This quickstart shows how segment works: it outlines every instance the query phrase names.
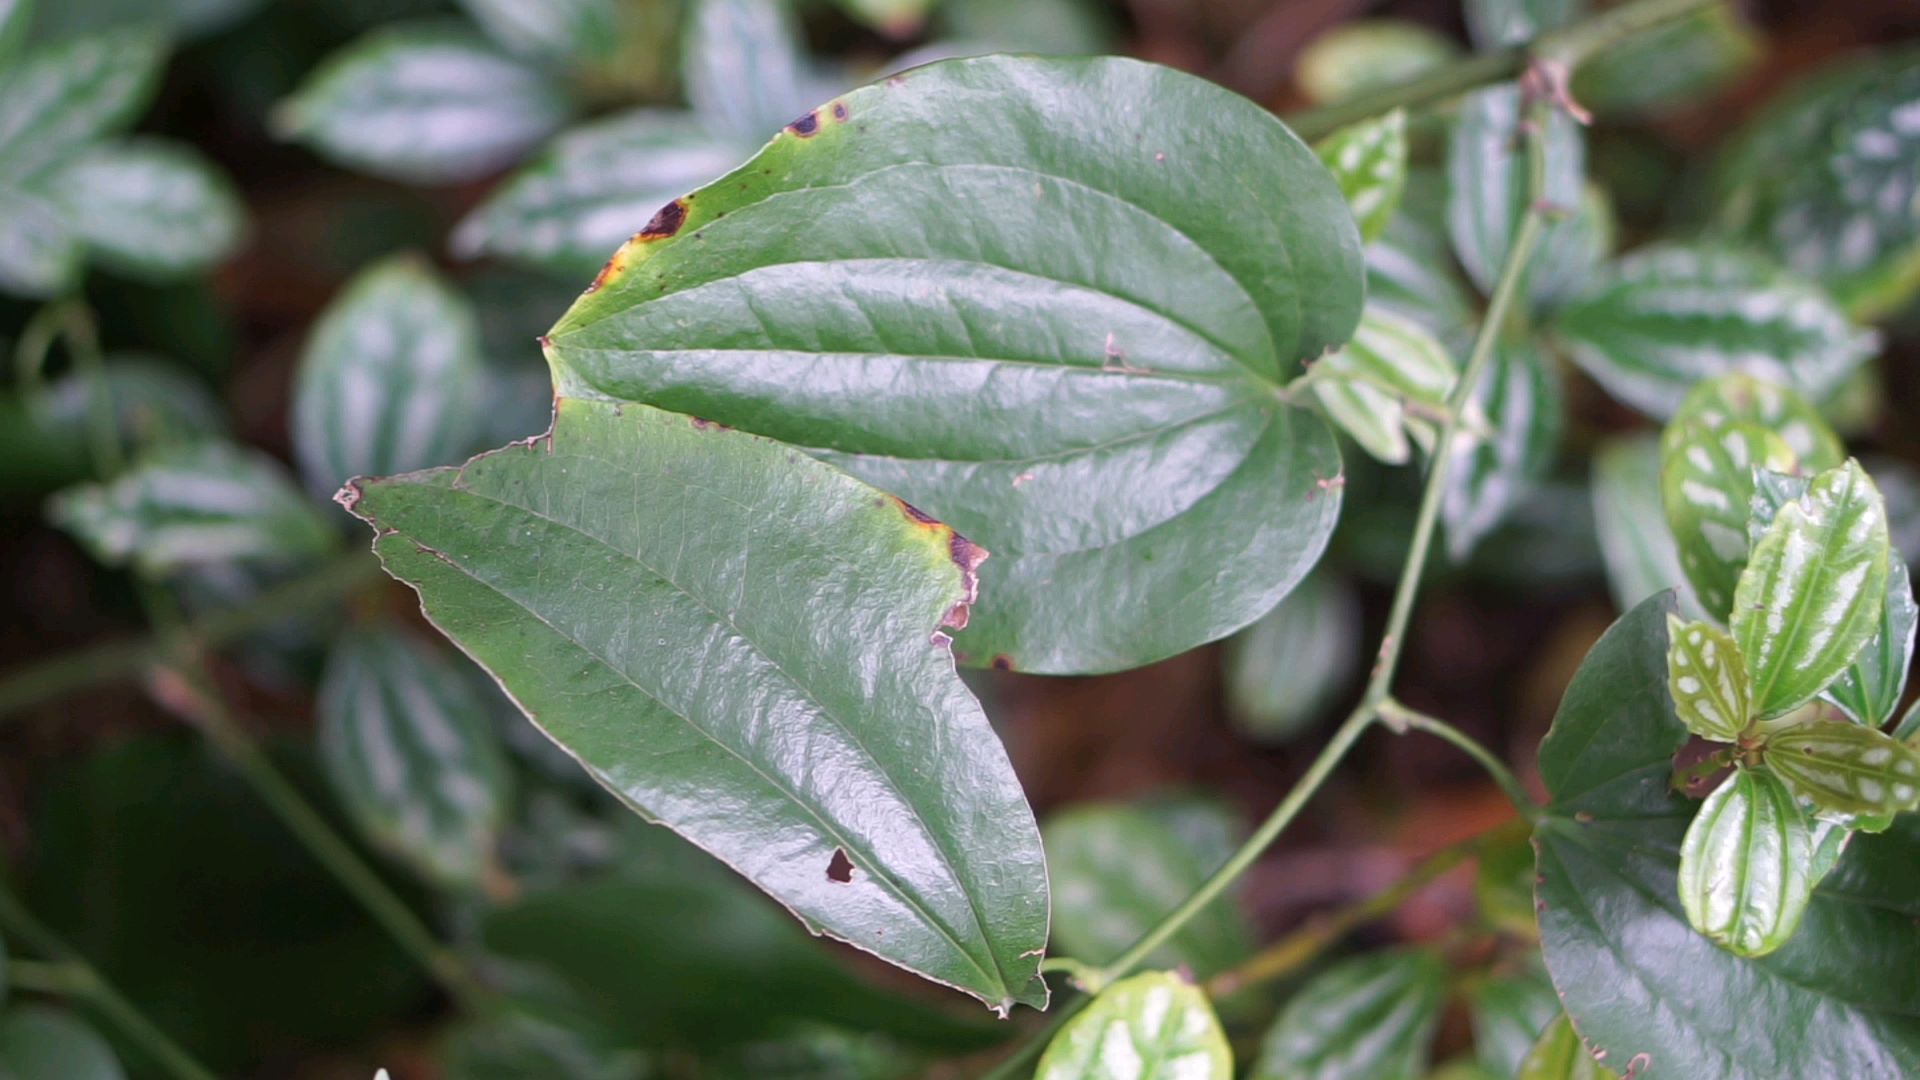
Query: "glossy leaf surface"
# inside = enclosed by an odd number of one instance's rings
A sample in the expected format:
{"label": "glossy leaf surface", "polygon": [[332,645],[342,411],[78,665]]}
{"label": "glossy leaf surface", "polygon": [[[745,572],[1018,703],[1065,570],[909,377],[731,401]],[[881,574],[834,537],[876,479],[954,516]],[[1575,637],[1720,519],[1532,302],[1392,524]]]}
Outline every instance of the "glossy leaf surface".
{"label": "glossy leaf surface", "polygon": [[487,708],[468,674],[409,634],[388,628],[347,633],[333,643],[316,702],[317,743],[333,789],[363,834],[440,883],[476,888],[493,863],[493,846],[510,798],[512,776],[498,747]]}
{"label": "glossy leaf surface", "polygon": [[1750,683],[1743,658],[1731,634],[1703,621],[1683,621],[1669,615],[1668,687],[1677,715],[1692,733],[1710,740],[1730,743],[1736,740],[1751,716]]}
{"label": "glossy leaf surface", "polygon": [[131,565],[145,576],[162,576],[185,566],[241,559],[300,559],[326,553],[336,541],[331,527],[275,460],[262,453],[218,441],[165,446],[107,484],[84,484],[58,493],[49,504],[49,516],[88,548],[96,558],[112,566]]}
{"label": "glossy leaf surface", "polygon": [[[1136,666],[1233,632],[1271,608],[1317,559],[1338,509],[1338,452],[1319,417],[1279,404],[1275,390],[1307,358],[1348,337],[1360,309],[1359,244],[1336,185],[1304,145],[1252,103],[1185,75],[1128,60],[988,57],[920,67],[827,103],[787,129],[739,171],[667,207],[607,265],[597,285],[553,329],[548,350],[560,394],[634,400],[715,420],[803,447],[944,520],[996,553],[982,571],[982,601],[956,644],[969,662],[1045,672],[1100,671]],[[1248,171],[1271,179],[1252,189],[1225,181]]]}
{"label": "glossy leaf surface", "polygon": [[628,806],[708,849],[795,912],[808,926],[975,995],[997,1008],[1046,1000],[1036,969],[1048,926],[1045,866],[1037,829],[999,741],[956,674],[940,628],[963,623],[981,550],[942,525],[804,455],[764,439],[641,406],[560,399],[551,436],[477,457],[464,466],[357,484],[344,497],[380,534],[375,546],[390,572],[416,586],[430,619],[498,678],[528,715]]}
{"label": "glossy leaf surface", "polygon": [[1322,570],[1309,575],[1289,596],[1261,619],[1228,641],[1224,674],[1229,714],[1243,732],[1260,741],[1281,742],[1296,736],[1328,709],[1354,676],[1363,647],[1360,602],[1349,583]]}
{"label": "glossy leaf surface", "polygon": [[[1122,804],[1091,803],[1073,807],[1049,817],[1042,827],[1053,899],[1052,940],[1054,951],[1096,966],[1114,960],[1203,883],[1214,867],[1176,833],[1144,811]],[[1208,906],[1144,962],[1147,966],[1172,968],[1183,964],[1202,979],[1244,960],[1252,950],[1254,936],[1229,895]]]}
{"label": "glossy leaf surface", "polygon": [[280,137],[301,142],[338,164],[404,183],[441,184],[475,179],[511,163],[562,125],[572,111],[570,103],[542,72],[506,55],[455,22],[393,25],[363,37],[324,62],[273,115],[273,129]]}
{"label": "glossy leaf surface", "polygon": [[1855,656],[1879,628],[1887,592],[1889,540],[1883,502],[1865,471],[1852,462],[1816,475],[1803,498],[1783,505],[1753,549],[1735,593],[1730,626],[1751,677],[1753,709],[1761,717],[1778,716],[1814,698],[1851,665]]}
{"label": "glossy leaf surface", "polygon": [[1892,717],[1903,695],[1914,649],[1916,624],[1920,622],[1920,607],[1916,607],[1907,564],[1897,549],[1889,552],[1887,567],[1887,595],[1876,631],[1849,666],[1822,694],[1859,723],[1878,728]]}
{"label": "glossy leaf surface", "polygon": [[1559,376],[1551,367],[1552,360],[1525,343],[1499,342],[1469,408],[1477,409],[1487,428],[1485,435],[1463,430],[1455,435],[1454,456],[1441,508],[1449,555],[1457,562],[1469,556],[1482,537],[1499,525],[1551,468],[1559,448],[1564,408]]}
{"label": "glossy leaf surface", "polygon": [[1423,1074],[1445,987],[1445,966],[1437,955],[1424,951],[1391,951],[1366,955],[1334,964],[1297,991],[1264,1037],[1259,1058],[1251,1074],[1254,1080],[1415,1080]]}
{"label": "glossy leaf surface", "polygon": [[1678,899],[1679,848],[1698,804],[1669,790],[1673,754],[1688,737],[1666,694],[1667,598],[1656,596],[1623,617],[1591,651],[1570,685],[1538,760],[1553,801],[1535,834],[1539,852],[1539,921],[1548,968],[1581,1034],[1603,1062],[1644,1080],[1766,1080],[1777,1076],[1902,1075],[1920,1068],[1920,1028],[1913,1006],[1920,998],[1920,943],[1911,930],[1919,912],[1920,831],[1904,816],[1885,835],[1856,835],[1816,893],[1793,940],[1763,959],[1738,958],[1690,929]]}
{"label": "glossy leaf surface", "polygon": [[1617,1080],[1617,1074],[1595,1060],[1563,1012],[1542,1032],[1517,1070],[1516,1080]]}
{"label": "glossy leaf surface", "polygon": [[662,204],[722,174],[745,158],[752,148],[715,135],[698,117],[677,110],[639,109],[573,128],[499,187],[457,227],[450,241],[455,252],[468,259],[488,253],[579,277],[590,276],[616,248],[644,226]]}
{"label": "glossy leaf surface", "polygon": [[1920,809],[1920,753],[1875,729],[1846,722],[1825,721],[1801,725],[1772,736],[1765,749],[1765,761],[1798,795],[1815,803],[1816,807],[1850,815],[1883,816]]}
{"label": "glossy leaf surface", "polygon": [[1315,150],[1339,183],[1356,221],[1363,242],[1370,242],[1380,235],[1398,208],[1406,181],[1408,156],[1405,109],[1395,109],[1385,115],[1341,129],[1317,145]]}
{"label": "glossy leaf surface", "polygon": [[[1513,1078],[1542,1033],[1553,1020],[1562,1015],[1559,1002],[1536,957],[1530,963],[1531,971],[1488,979],[1471,988],[1468,1000],[1476,1057],[1494,1077]],[[1531,864],[1525,870],[1531,879]]]}
{"label": "glossy leaf surface", "polygon": [[1770,773],[1741,767],[1705,800],[1683,840],[1678,877],[1678,893],[1691,926],[1729,950],[1741,956],[1762,956],[1779,948],[1796,932],[1815,885],[1813,874],[1814,830],[1788,787]]}
{"label": "glossy leaf surface", "polygon": [[[1520,136],[1522,93],[1516,84],[1504,84],[1476,91],[1463,99],[1447,148],[1448,203],[1447,222],[1455,253],[1470,278],[1483,294],[1491,294],[1530,197],[1529,165],[1525,139]],[[1579,206],[1584,188],[1585,153],[1584,138],[1575,122],[1561,110],[1553,110],[1544,139],[1546,159],[1545,201],[1570,210]]]}
{"label": "glossy leaf surface", "polygon": [[1593,453],[1591,489],[1598,540],[1606,565],[1609,588],[1618,611],[1628,611],[1650,595],[1670,587],[1680,591],[1680,609],[1691,618],[1704,615],[1681,566],[1679,553],[1667,524],[1661,495],[1659,443],[1653,436],[1629,435],[1605,440]]}
{"label": "glossy leaf surface", "polygon": [[183,145],[156,139],[139,139],[91,148],[60,168],[48,182],[48,189],[59,198],[74,232],[102,262],[127,274],[149,280],[166,280],[200,271],[230,254],[242,238],[246,225],[244,207],[228,179],[199,153]]}
{"label": "glossy leaf surface", "polygon": [[108,1041],[83,1020],[66,1010],[42,1005],[29,1005],[12,1008],[0,1020],[0,1073],[23,1080],[125,1080],[126,1074]]}
{"label": "glossy leaf surface", "polygon": [[351,477],[387,475],[455,462],[470,451],[483,423],[485,375],[476,320],[470,304],[417,256],[401,255],[372,266],[350,281],[314,324],[296,375],[290,424],[297,461],[311,488],[329,493]]}
{"label": "glossy leaf surface", "polygon": [[1034,1071],[1034,1080],[1231,1080],[1233,1060],[1227,1040],[1204,993],[1171,972],[1149,972],[1125,979],[1105,989],[1081,1014],[1073,1018],[1049,1044]]}
{"label": "glossy leaf surface", "polygon": [[1598,285],[1557,314],[1553,327],[1576,362],[1617,398],[1660,420],[1672,416],[1690,389],[1702,380],[1736,370],[1795,390],[1815,401],[1829,396],[1860,363],[1878,352],[1878,335],[1856,327],[1820,289],[1779,271],[1754,255],[1720,249],[1665,245],[1638,251],[1613,265]]}

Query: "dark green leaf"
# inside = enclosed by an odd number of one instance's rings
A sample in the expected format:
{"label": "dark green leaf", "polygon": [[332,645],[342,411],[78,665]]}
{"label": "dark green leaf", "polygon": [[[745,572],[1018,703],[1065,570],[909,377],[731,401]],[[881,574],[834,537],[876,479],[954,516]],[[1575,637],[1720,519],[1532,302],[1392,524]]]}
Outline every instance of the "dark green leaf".
{"label": "dark green leaf", "polygon": [[1604,115],[1637,114],[1706,99],[1751,67],[1764,54],[1764,39],[1740,14],[1735,4],[1722,1],[1673,21],[1631,36],[1582,61],[1572,83],[1573,97],[1587,107]]}
{"label": "dark green leaf", "polygon": [[150,29],[142,28],[91,35],[35,49],[0,73],[0,189],[14,187],[65,161],[93,140],[124,128],[137,116],[151,96],[168,50],[164,36]]}
{"label": "dark green leaf", "polygon": [[49,176],[45,187],[60,201],[73,231],[105,265],[142,280],[164,280],[198,272],[232,253],[245,231],[245,209],[227,177],[199,153],[182,144],[156,139],[138,139],[90,148]]}
{"label": "dark green leaf", "polygon": [[0,0],[0,68],[10,65],[17,57],[27,37],[29,28],[34,18],[35,0]]}
{"label": "dark green leaf", "polygon": [[297,559],[326,553],[336,541],[331,528],[276,461],[264,454],[219,441],[166,446],[107,484],[83,484],[58,493],[49,504],[49,517],[87,546],[96,558],[111,565],[131,565],[145,576],[163,576],[187,565],[239,559]]}
{"label": "dark green leaf", "polygon": [[[1789,788],[1769,772],[1741,767],[1706,799],[1683,839],[1677,889],[1691,926],[1737,955],[1753,957],[1773,952],[1793,936],[1811,898],[1815,842],[1813,828]],[[1670,632],[1678,633],[1675,622],[1669,621]]]}
{"label": "dark green leaf", "polygon": [[1407,161],[1406,110],[1396,109],[1382,116],[1343,128],[1316,145],[1316,152],[1338,181],[1359,228],[1363,243],[1376,239],[1396,212],[1406,183]]}
{"label": "dark green leaf", "polygon": [[1756,544],[1736,588],[1730,626],[1751,677],[1753,710],[1760,717],[1778,716],[1814,698],[1851,665],[1853,659],[1878,630],[1886,600],[1890,545],[1883,503],[1869,476],[1854,461],[1816,475],[1802,499],[1784,504]]}
{"label": "dark green leaf", "polygon": [[644,108],[571,129],[498,188],[457,227],[450,241],[455,252],[466,259],[489,253],[572,275],[588,276],[666,203],[732,168],[749,154],[751,147],[717,137],[698,118],[684,112]]}
{"label": "dark green leaf", "polygon": [[1669,614],[1668,687],[1677,715],[1690,731],[1700,737],[1719,742],[1735,743],[1751,717],[1751,698],[1749,678],[1741,652],[1730,634],[1704,621],[1683,622],[1678,616]]}
{"label": "dark green leaf", "polygon": [[1295,81],[1312,101],[1325,103],[1400,84],[1448,63],[1461,52],[1452,39],[1421,23],[1403,19],[1379,18],[1345,22],[1310,41],[1295,67]]}
{"label": "dark green leaf", "polygon": [[498,51],[482,38],[456,24],[426,23],[389,26],[360,39],[325,61],[274,113],[272,126],[279,137],[301,142],[337,164],[406,183],[439,184],[475,179],[513,162],[565,122],[572,106],[544,73]]}
{"label": "dark green leaf", "polygon": [[1893,737],[1910,747],[1914,747],[1915,736],[1920,733],[1920,699],[1909,709],[1895,728]]}
{"label": "dark green leaf", "polygon": [[1252,1080],[1417,1080],[1424,1072],[1446,982],[1446,968],[1439,956],[1427,951],[1402,950],[1376,953],[1336,963],[1299,989],[1263,1038],[1260,1056],[1251,1074]]}
{"label": "dark green leaf", "polygon": [[1920,753],[1875,729],[1841,721],[1818,721],[1786,729],[1768,739],[1763,760],[1800,796],[1813,802],[1817,808],[1849,815],[1880,817],[1920,809]]}
{"label": "dark green leaf", "polygon": [[1613,265],[1600,284],[1557,314],[1554,326],[1574,360],[1619,399],[1660,420],[1672,416],[1690,389],[1699,381],[1736,370],[1794,389],[1814,401],[1827,397],[1860,363],[1878,352],[1878,335],[1855,327],[1819,289],[1777,270],[1752,254],[1717,249],[1665,245],[1641,250]]}
{"label": "dark green leaf", "polygon": [[[682,75],[688,100],[701,120],[714,133],[754,146],[806,111],[811,102],[798,26],[783,0],[695,0],[690,7]],[[696,182],[702,184],[738,162],[738,158]]]}
{"label": "dark green leaf", "polygon": [[1794,938],[1768,957],[1746,960],[1723,950],[1688,927],[1676,890],[1679,849],[1696,804],[1668,789],[1673,754],[1687,738],[1664,689],[1668,598],[1658,595],[1623,617],[1594,648],[1573,679],[1539,755],[1541,775],[1555,798],[1535,835],[1540,854],[1539,918],[1546,960],[1568,1011],[1601,1062],[1644,1080],[1757,1080],[1785,1076],[1905,1076],[1920,1068],[1920,940],[1912,931],[1920,894],[1920,819],[1902,817],[1885,835],[1856,837],[1815,895]]}
{"label": "dark green leaf", "polygon": [[343,634],[332,646],[316,703],[316,741],[338,799],[367,837],[441,883],[479,889],[493,866],[495,838],[511,795],[511,775],[496,742],[487,708],[468,674],[408,634],[388,628]]}
{"label": "dark green leaf", "polygon": [[1469,419],[1487,429],[1484,435],[1465,430],[1457,434],[1441,512],[1450,555],[1456,562],[1465,560],[1483,536],[1499,525],[1545,475],[1557,455],[1563,420],[1562,390],[1551,360],[1526,343],[1500,342],[1468,407]]}
{"label": "dark green leaf", "polygon": [[176,42],[196,40],[231,27],[265,5],[268,0],[57,0],[42,0],[35,7],[33,35],[36,40],[54,41],[103,30],[164,26]]}
{"label": "dark green leaf", "polygon": [[1873,319],[1899,309],[1920,285],[1920,215],[1914,208],[1916,161],[1920,161],[1920,128],[1910,120],[1920,96],[1920,51],[1908,48],[1879,57],[1845,56],[1791,88],[1766,109],[1754,114],[1719,164],[1719,226],[1731,236],[1757,244],[1793,270],[1822,284],[1856,319]]}
{"label": "dark green leaf", "polygon": [[814,460],[766,440],[640,406],[560,399],[551,436],[484,455],[462,467],[352,485],[344,499],[380,533],[375,546],[390,571],[419,589],[428,616],[497,677],[529,715],[629,806],[716,854],[793,910],[811,928],[978,995],[997,1008],[1046,1000],[1036,969],[1046,933],[1045,867],[1037,830],[998,739],[956,674],[940,628],[963,623],[981,550],[947,528]]}
{"label": "dark green leaf", "polygon": [[[1517,84],[1503,84],[1476,91],[1462,100],[1448,145],[1448,229],[1460,264],[1483,293],[1491,294],[1521,219],[1530,201],[1530,168],[1525,140],[1520,136],[1522,93]],[[1584,135],[1564,110],[1554,109],[1545,133],[1546,175],[1544,201],[1570,210],[1579,207],[1583,196],[1585,163]]]}
{"label": "dark green leaf", "polygon": [[[1523,973],[1490,978],[1473,987],[1468,998],[1477,1060],[1494,1076],[1511,1080],[1548,1024],[1562,1013],[1552,986],[1534,954]],[[1530,879],[1533,872],[1530,864],[1525,869]],[[1530,897],[1527,914],[1531,916]]]}
{"label": "dark green leaf", "polygon": [[1566,1015],[1562,1013],[1543,1031],[1517,1070],[1517,1080],[1618,1080],[1617,1074],[1594,1059]]}
{"label": "dark green leaf", "polygon": [[1034,1080],[1230,1080],[1233,1072],[1231,1050],[1204,992],[1171,972],[1148,972],[1119,981],[1101,992],[1087,1009],[1067,1023],[1049,1044],[1034,1071]]}
{"label": "dark green leaf", "polygon": [[314,490],[330,493],[351,477],[387,475],[455,462],[471,450],[484,421],[484,368],[472,305],[415,255],[401,255],[366,269],[349,282],[318,319],[306,345],[295,381],[290,427],[301,472]]}
{"label": "dark green leaf", "polygon": [[1592,496],[1597,537],[1606,563],[1608,582],[1616,607],[1624,613],[1655,592],[1670,588],[1679,590],[1681,612],[1694,619],[1704,615],[1681,566],[1679,553],[1666,521],[1661,494],[1659,440],[1649,435],[1633,435],[1608,438],[1595,450],[1592,461]]}
{"label": "dark green leaf", "polygon": [[1526,43],[1546,31],[1558,28],[1585,14],[1588,5],[1585,0],[1464,0],[1464,13],[1471,38],[1478,49],[1485,50]]}
{"label": "dark green leaf", "polygon": [[[1053,899],[1052,950],[1096,966],[1114,960],[1205,881],[1212,870],[1179,836],[1144,811],[1121,804],[1088,803],[1051,815],[1042,829]],[[1230,897],[1222,897],[1190,921],[1169,942],[1145,961],[1148,966],[1169,968],[1183,964],[1203,979],[1241,962],[1252,952],[1253,934]]]}
{"label": "dark green leaf", "polygon": [[[1268,611],[1316,560],[1338,510],[1338,451],[1319,418],[1277,403],[1275,390],[1298,366],[1349,336],[1360,311],[1360,247],[1336,185],[1304,145],[1252,103],[1188,76],[1127,60],[988,57],[919,67],[821,106],[735,173],[667,208],[621,252],[550,336],[549,354],[560,394],[634,400],[730,424],[803,447],[949,522],[997,553],[982,571],[982,601],[956,646],[972,661],[1048,673],[1134,667],[1228,634]],[[1249,188],[1230,179],[1254,173],[1269,179]]]}
{"label": "dark green leaf", "polygon": [[1914,648],[1916,623],[1920,623],[1920,607],[1916,607],[1906,562],[1897,550],[1890,552],[1887,563],[1887,596],[1876,632],[1843,673],[1822,694],[1858,722],[1878,729],[1893,716],[1903,694]]}
{"label": "dark green leaf", "polygon": [[40,1005],[29,1005],[12,1008],[0,1020],[0,1074],[20,1080],[126,1080],[124,1070],[107,1041],[83,1020],[64,1010]]}
{"label": "dark green leaf", "polygon": [[1267,615],[1229,640],[1224,671],[1229,712],[1241,730],[1262,742],[1283,742],[1299,734],[1328,708],[1354,677],[1362,649],[1360,603],[1350,584],[1317,569]]}

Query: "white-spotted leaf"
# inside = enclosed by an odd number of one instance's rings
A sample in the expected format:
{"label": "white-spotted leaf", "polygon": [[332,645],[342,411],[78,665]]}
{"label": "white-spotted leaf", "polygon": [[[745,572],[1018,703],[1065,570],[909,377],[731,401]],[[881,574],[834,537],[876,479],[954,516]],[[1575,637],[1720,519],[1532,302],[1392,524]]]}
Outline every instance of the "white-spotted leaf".
{"label": "white-spotted leaf", "polygon": [[1920,809],[1920,753],[1876,729],[1843,721],[1820,721],[1791,728],[1768,739],[1763,761],[1801,797],[1813,802],[1817,808],[1844,815],[1883,816]]}
{"label": "white-spotted leaf", "polygon": [[1398,209],[1407,179],[1408,155],[1405,109],[1396,109],[1382,116],[1340,129],[1315,146],[1317,154],[1339,182],[1360,231],[1363,242],[1370,242],[1379,236]]}
{"label": "white-spotted leaf", "polygon": [[1205,994],[1173,972],[1148,972],[1119,981],[1102,991],[1084,1011],[1067,1023],[1048,1045],[1033,1073],[1034,1080],[1232,1080],[1232,1056],[1227,1040]]}
{"label": "white-spotted leaf", "polygon": [[1668,686],[1678,715],[1692,733],[1714,741],[1733,743],[1748,723],[1750,711],[1750,689],[1744,662],[1731,634],[1703,621],[1688,622],[1669,614]]}

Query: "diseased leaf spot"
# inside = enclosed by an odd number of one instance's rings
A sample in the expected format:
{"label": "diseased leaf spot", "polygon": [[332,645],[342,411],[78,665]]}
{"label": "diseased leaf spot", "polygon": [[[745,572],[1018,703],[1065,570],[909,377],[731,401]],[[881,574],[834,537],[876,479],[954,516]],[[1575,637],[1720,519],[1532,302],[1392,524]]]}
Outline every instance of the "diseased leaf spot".
{"label": "diseased leaf spot", "polygon": [[835,120],[840,121],[844,121],[848,119],[848,109],[844,102],[835,102],[832,107],[832,114]]}
{"label": "diseased leaf spot", "polygon": [[641,239],[654,239],[672,236],[682,227],[687,215],[686,198],[676,199],[661,207],[637,235]]}
{"label": "diseased leaf spot", "polygon": [[838,883],[851,883],[854,866],[843,848],[836,848],[826,870],[827,880]]}
{"label": "diseased leaf spot", "polygon": [[817,111],[810,111],[787,125],[787,130],[802,138],[810,137],[819,130],[819,120]]}
{"label": "diseased leaf spot", "polygon": [[1006,654],[999,654],[994,656],[990,662],[990,666],[995,670],[1010,671],[1014,670],[1015,666],[1011,657]]}

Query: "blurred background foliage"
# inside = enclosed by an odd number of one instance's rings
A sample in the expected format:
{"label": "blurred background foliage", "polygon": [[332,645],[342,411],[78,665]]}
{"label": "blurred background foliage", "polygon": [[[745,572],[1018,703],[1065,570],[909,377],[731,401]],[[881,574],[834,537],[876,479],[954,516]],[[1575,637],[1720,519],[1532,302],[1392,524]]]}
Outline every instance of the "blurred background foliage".
{"label": "blurred background foliage", "polygon": [[[544,429],[551,398],[537,341],[612,249],[669,198],[722,174],[813,103],[894,68],[982,51],[1123,52],[1204,74],[1283,113],[1340,99],[1539,32],[1569,5],[1405,0],[820,0],[795,5],[645,0],[60,0],[0,25],[8,65],[85,46],[129,84],[122,116],[31,168],[1,132],[0,336],[19,361],[0,405],[0,650],[8,666],[141,631],[155,605],[185,616],[230,610],[367,537],[324,500],[345,476],[434,465]],[[211,752],[134,685],[102,685],[9,713],[0,727],[0,854],[26,902],[192,1052],[226,1076],[506,1080],[523,1077],[879,1080],[966,1074],[1002,1033],[977,1009],[849,950],[821,942],[712,860],[618,808],[420,620],[411,594],[383,579],[333,613],[293,612],[234,643],[213,669],[249,729],[403,896],[516,1003],[504,1018],[454,1023],[451,1005]],[[1828,394],[1822,408],[1875,469],[1907,558],[1920,557],[1920,236],[1910,148],[1834,176],[1782,166],[1920,98],[1910,51],[1920,11],[1902,0],[1737,0],[1600,58],[1572,86],[1596,117],[1587,137],[1591,238],[1600,256],[1662,237],[1708,235],[1755,249],[1826,289],[1853,319],[1880,327],[1878,355]],[[1305,766],[1316,731],[1356,696],[1416,509],[1417,476],[1348,447],[1345,512],[1328,561],[1271,616],[1229,641],[1121,675],[1063,679],[972,672],[1044,827],[1055,876],[1056,948],[1093,963],[1116,952],[1209,871]],[[1473,764],[1432,742],[1374,735],[1237,892],[1166,947],[1202,979],[1235,969],[1271,940],[1430,864],[1408,904],[1356,927],[1334,951],[1432,943],[1466,976],[1432,1015],[1441,1058],[1507,1077],[1555,1006],[1532,959],[1525,845],[1496,832],[1461,865],[1423,862],[1512,814]],[[1437,560],[1408,641],[1401,700],[1450,718],[1530,773],[1532,754],[1574,667],[1616,612],[1676,577],[1621,524],[1649,518],[1650,425],[1544,341],[1559,423],[1491,518],[1447,520],[1453,560]],[[1402,212],[1371,255],[1374,298],[1455,344],[1480,303],[1442,247],[1446,111],[1408,117],[1413,169]],[[340,418],[303,413],[301,386],[358,379],[393,353],[436,358],[419,384],[357,406],[407,436],[377,445],[329,442]],[[134,470],[101,487],[87,423],[100,404],[82,343],[90,334]],[[1216,984],[1237,1049],[1249,1053],[1304,968],[1245,993]],[[1427,954],[1385,953],[1363,975],[1428,995]],[[422,714],[443,718],[453,750],[408,744]],[[183,484],[219,494],[183,517],[172,500]],[[381,756],[403,771],[397,787],[365,786]],[[117,1046],[132,1076],[160,1075],[137,1047]],[[16,1004],[0,1036],[45,1020]],[[1861,199],[1906,178],[1906,201]]]}

